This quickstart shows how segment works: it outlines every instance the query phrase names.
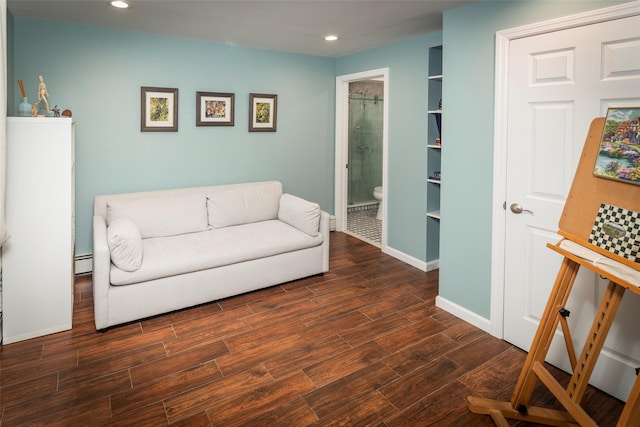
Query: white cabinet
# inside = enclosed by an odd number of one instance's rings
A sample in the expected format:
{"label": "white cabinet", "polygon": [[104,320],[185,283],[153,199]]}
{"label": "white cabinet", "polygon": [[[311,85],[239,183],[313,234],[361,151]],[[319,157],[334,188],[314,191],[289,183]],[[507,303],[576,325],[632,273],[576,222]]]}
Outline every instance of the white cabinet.
{"label": "white cabinet", "polygon": [[75,209],[74,192],[75,184],[74,161],[74,124],[70,118],[28,118],[8,117],[7,125],[6,227],[10,238],[2,248],[3,298],[3,315],[2,319],[3,343],[7,344],[72,328],[74,266],[74,233]]}
{"label": "white cabinet", "polygon": [[427,262],[439,259],[440,210],[441,173],[440,169],[442,146],[441,124],[442,114],[442,46],[429,48],[428,95],[427,118],[428,122],[427,127],[427,213]]}

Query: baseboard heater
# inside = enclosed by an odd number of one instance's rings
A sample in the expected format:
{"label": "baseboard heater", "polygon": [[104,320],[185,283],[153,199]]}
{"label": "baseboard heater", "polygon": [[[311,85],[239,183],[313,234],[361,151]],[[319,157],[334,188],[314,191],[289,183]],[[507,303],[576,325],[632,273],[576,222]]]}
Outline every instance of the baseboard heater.
{"label": "baseboard heater", "polygon": [[81,255],[77,255],[75,258],[75,275],[87,274],[92,272],[92,254],[85,254]]}

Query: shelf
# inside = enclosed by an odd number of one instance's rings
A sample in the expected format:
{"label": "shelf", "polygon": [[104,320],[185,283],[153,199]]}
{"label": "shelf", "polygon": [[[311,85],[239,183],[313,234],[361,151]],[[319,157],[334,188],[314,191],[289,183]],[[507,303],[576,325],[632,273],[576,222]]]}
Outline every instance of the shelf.
{"label": "shelf", "polygon": [[439,185],[441,184],[441,180],[431,179],[433,178],[428,178],[427,181],[428,182]]}
{"label": "shelf", "polygon": [[441,145],[429,144],[426,146],[429,148],[436,149],[440,149],[442,148]]}
{"label": "shelf", "polygon": [[440,211],[433,211],[431,212],[427,212],[426,216],[435,219],[440,220]]}
{"label": "shelf", "polygon": [[437,109],[435,110],[428,110],[428,114],[442,114],[442,109]]}
{"label": "shelf", "polygon": [[441,74],[437,75],[433,75],[428,77],[429,80],[434,80],[441,81],[443,79],[443,75]]}

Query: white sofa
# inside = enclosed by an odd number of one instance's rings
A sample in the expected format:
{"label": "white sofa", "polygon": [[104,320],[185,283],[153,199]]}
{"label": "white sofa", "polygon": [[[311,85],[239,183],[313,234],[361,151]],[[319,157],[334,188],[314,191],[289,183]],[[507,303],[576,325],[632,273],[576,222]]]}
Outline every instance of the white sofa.
{"label": "white sofa", "polygon": [[329,270],[329,216],[315,204],[283,192],[280,181],[263,182],[188,188],[124,194],[96,196],[94,200],[93,235],[93,291],[96,330],[104,329],[110,326],[144,318],[325,272]]}

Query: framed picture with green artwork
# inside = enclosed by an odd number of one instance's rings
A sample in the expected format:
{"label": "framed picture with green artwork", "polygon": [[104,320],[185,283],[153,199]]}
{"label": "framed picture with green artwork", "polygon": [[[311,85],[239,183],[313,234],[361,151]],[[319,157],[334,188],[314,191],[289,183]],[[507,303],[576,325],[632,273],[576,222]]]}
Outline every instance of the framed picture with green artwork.
{"label": "framed picture with green artwork", "polygon": [[141,87],[141,132],[176,132],[178,129],[178,88]]}
{"label": "framed picture with green artwork", "polygon": [[277,116],[277,95],[271,94],[264,94],[250,93],[250,103],[249,132],[276,132]]}

